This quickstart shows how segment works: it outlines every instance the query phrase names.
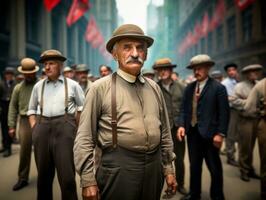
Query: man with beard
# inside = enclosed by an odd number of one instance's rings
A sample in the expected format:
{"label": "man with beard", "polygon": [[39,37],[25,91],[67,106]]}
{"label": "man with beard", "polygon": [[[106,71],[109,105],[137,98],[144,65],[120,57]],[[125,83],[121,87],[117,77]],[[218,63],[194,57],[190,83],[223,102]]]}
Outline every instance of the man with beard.
{"label": "man with beard", "polygon": [[[174,170],[172,163],[174,159],[173,146],[167,111],[162,92],[157,84],[153,81],[142,76],[141,69],[147,57],[148,48],[153,44],[153,39],[145,35],[141,28],[132,24],[125,24],[116,29],[106,46],[107,50],[112,53],[113,57],[118,63],[118,70],[110,76],[102,78],[93,83],[87,94],[74,147],[74,158],[76,169],[81,177],[82,196],[84,200],[92,199],[111,200],[125,199],[128,200],[159,200],[165,177],[169,193],[175,193],[177,187]],[[101,162],[95,175],[94,171],[95,169],[93,155],[96,144],[102,149]]]}
{"label": "man with beard", "polygon": [[18,172],[18,182],[14,185],[13,190],[15,191],[20,189],[28,185],[28,181],[30,168],[31,159],[32,141],[32,131],[30,127],[27,114],[28,106],[31,94],[33,87],[37,80],[36,73],[39,69],[34,60],[30,58],[25,58],[21,60],[21,66],[19,66],[17,70],[24,75],[24,81],[16,85],[13,91],[9,107],[8,116],[8,121],[9,133],[10,137],[14,138],[15,137],[17,121],[18,115],[20,119],[19,126],[19,131],[18,129],[20,144],[21,145],[20,152],[20,156]]}
{"label": "man with beard", "polygon": [[78,64],[76,67],[75,73],[77,82],[78,82],[82,89],[85,94],[86,94],[86,93],[90,87],[92,83],[88,78],[88,75],[89,69],[88,69],[86,64]]}
{"label": "man with beard", "polygon": [[112,71],[111,67],[110,67],[106,65],[100,65],[99,68],[99,72],[101,77],[107,76],[112,73]]}

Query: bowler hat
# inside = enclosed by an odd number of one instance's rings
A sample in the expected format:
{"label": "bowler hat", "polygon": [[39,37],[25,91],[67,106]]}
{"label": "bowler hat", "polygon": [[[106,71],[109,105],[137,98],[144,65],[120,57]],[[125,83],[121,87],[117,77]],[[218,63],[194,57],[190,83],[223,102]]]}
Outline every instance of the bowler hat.
{"label": "bowler hat", "polygon": [[232,67],[236,69],[238,68],[237,64],[233,63],[229,63],[224,66],[224,70],[227,71],[228,69],[228,68]]}
{"label": "bowler hat", "polygon": [[259,64],[254,64],[246,66],[241,70],[242,73],[246,73],[252,71],[258,71],[263,69],[263,67]]}
{"label": "bowler hat", "polygon": [[109,40],[106,45],[106,49],[111,53],[116,42],[122,39],[126,38],[130,38],[142,40],[146,42],[147,43],[147,47],[150,47],[153,43],[154,39],[146,35],[144,35],[144,33],[142,29],[136,25],[132,24],[124,24],[119,27],[113,32],[112,36]]}
{"label": "bowler hat", "polygon": [[204,65],[212,67],[215,63],[213,60],[211,60],[210,56],[209,56],[205,54],[200,54],[198,55],[197,55],[191,58],[190,63],[187,67],[188,69],[192,69],[196,66],[200,65]]}
{"label": "bowler hat", "polygon": [[47,50],[42,53],[39,60],[40,63],[43,63],[48,60],[58,60],[64,62],[66,59],[62,54],[60,51],[52,49],[48,50]]}
{"label": "bowler hat", "polygon": [[171,59],[169,58],[162,58],[157,60],[156,60],[153,66],[153,69],[164,68],[175,68],[176,66],[176,64],[172,64]]}
{"label": "bowler hat", "polygon": [[15,69],[12,67],[6,67],[4,71],[5,74],[15,74]]}
{"label": "bowler hat", "polygon": [[21,61],[21,67],[20,65],[17,69],[20,73],[25,74],[31,74],[37,72],[39,70],[39,66],[36,65],[36,61],[30,58],[23,58]]}
{"label": "bowler hat", "polygon": [[89,67],[88,69],[86,64],[78,64],[76,67],[75,71],[78,72],[88,72],[89,71]]}

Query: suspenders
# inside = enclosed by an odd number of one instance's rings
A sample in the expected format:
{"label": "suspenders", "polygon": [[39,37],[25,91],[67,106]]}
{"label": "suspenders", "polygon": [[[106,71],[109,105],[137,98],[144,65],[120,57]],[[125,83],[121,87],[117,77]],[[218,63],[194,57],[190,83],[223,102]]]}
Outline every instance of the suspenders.
{"label": "suspenders", "polygon": [[[43,113],[44,96],[45,83],[47,79],[43,81],[41,92],[40,107],[40,118],[39,122],[40,124],[41,120]],[[64,114],[65,119],[67,118],[68,106],[68,89],[67,80],[64,76],[64,80],[65,96],[65,116]]]}
{"label": "suspenders", "polygon": [[112,132],[112,145],[114,149],[117,147],[117,118],[116,101],[116,72],[112,74],[111,92],[111,112],[112,118],[111,122]]}

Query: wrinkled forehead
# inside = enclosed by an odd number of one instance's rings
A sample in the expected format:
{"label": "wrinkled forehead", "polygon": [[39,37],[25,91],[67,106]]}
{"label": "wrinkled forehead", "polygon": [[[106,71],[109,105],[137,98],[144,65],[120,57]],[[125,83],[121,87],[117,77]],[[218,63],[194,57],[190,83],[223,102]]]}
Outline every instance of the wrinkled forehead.
{"label": "wrinkled forehead", "polygon": [[119,40],[116,44],[120,46],[127,45],[136,45],[134,46],[143,45],[147,45],[147,44],[144,40],[133,38],[126,38]]}

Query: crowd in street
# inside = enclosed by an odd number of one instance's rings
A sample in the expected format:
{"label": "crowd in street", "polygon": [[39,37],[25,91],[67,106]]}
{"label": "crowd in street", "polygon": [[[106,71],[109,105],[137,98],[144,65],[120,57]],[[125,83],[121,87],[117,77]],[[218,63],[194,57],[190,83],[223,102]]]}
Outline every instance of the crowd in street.
{"label": "crowd in street", "polygon": [[[223,168],[220,156],[226,156],[228,164],[239,169],[240,181],[248,182],[253,178],[261,182],[261,199],[266,200],[266,80],[263,76],[263,66],[253,62],[246,66],[239,66],[235,63],[229,63],[224,66],[225,79],[220,70],[212,70],[216,63],[206,54],[196,55],[190,59],[187,69],[191,70],[193,75],[183,81],[174,70],[177,66],[168,58],[158,58],[150,69],[141,70],[147,58],[148,49],[153,43],[153,38],[146,35],[137,25],[125,24],[116,29],[106,45],[107,50],[117,62],[118,69],[113,72],[110,66],[104,65],[99,66],[100,77],[93,76],[87,64],[78,64],[71,66],[63,66],[67,59],[60,51],[52,49],[46,50],[41,54],[38,62],[43,66],[42,71],[33,58],[23,58],[18,68],[6,67],[0,84],[2,148],[0,151],[4,157],[12,156],[12,143],[19,141],[20,151],[18,169],[18,180],[13,188],[14,192],[28,186],[32,147],[38,174],[37,185],[37,200],[53,200],[52,186],[55,174],[57,174],[63,200],[78,200],[76,188],[75,173],[79,173],[83,199],[132,200],[151,200],[160,199],[164,182],[168,188],[163,193],[163,198],[170,199],[178,192],[183,195],[182,200],[201,200],[201,178],[203,161],[205,161],[211,177],[210,196],[211,200],[224,200],[223,181]],[[260,172],[256,172],[253,166],[253,152],[256,140],[258,141],[260,164]],[[185,167],[184,158],[188,146],[189,164],[189,188],[185,188]],[[36,76],[41,70],[41,76]]]}

